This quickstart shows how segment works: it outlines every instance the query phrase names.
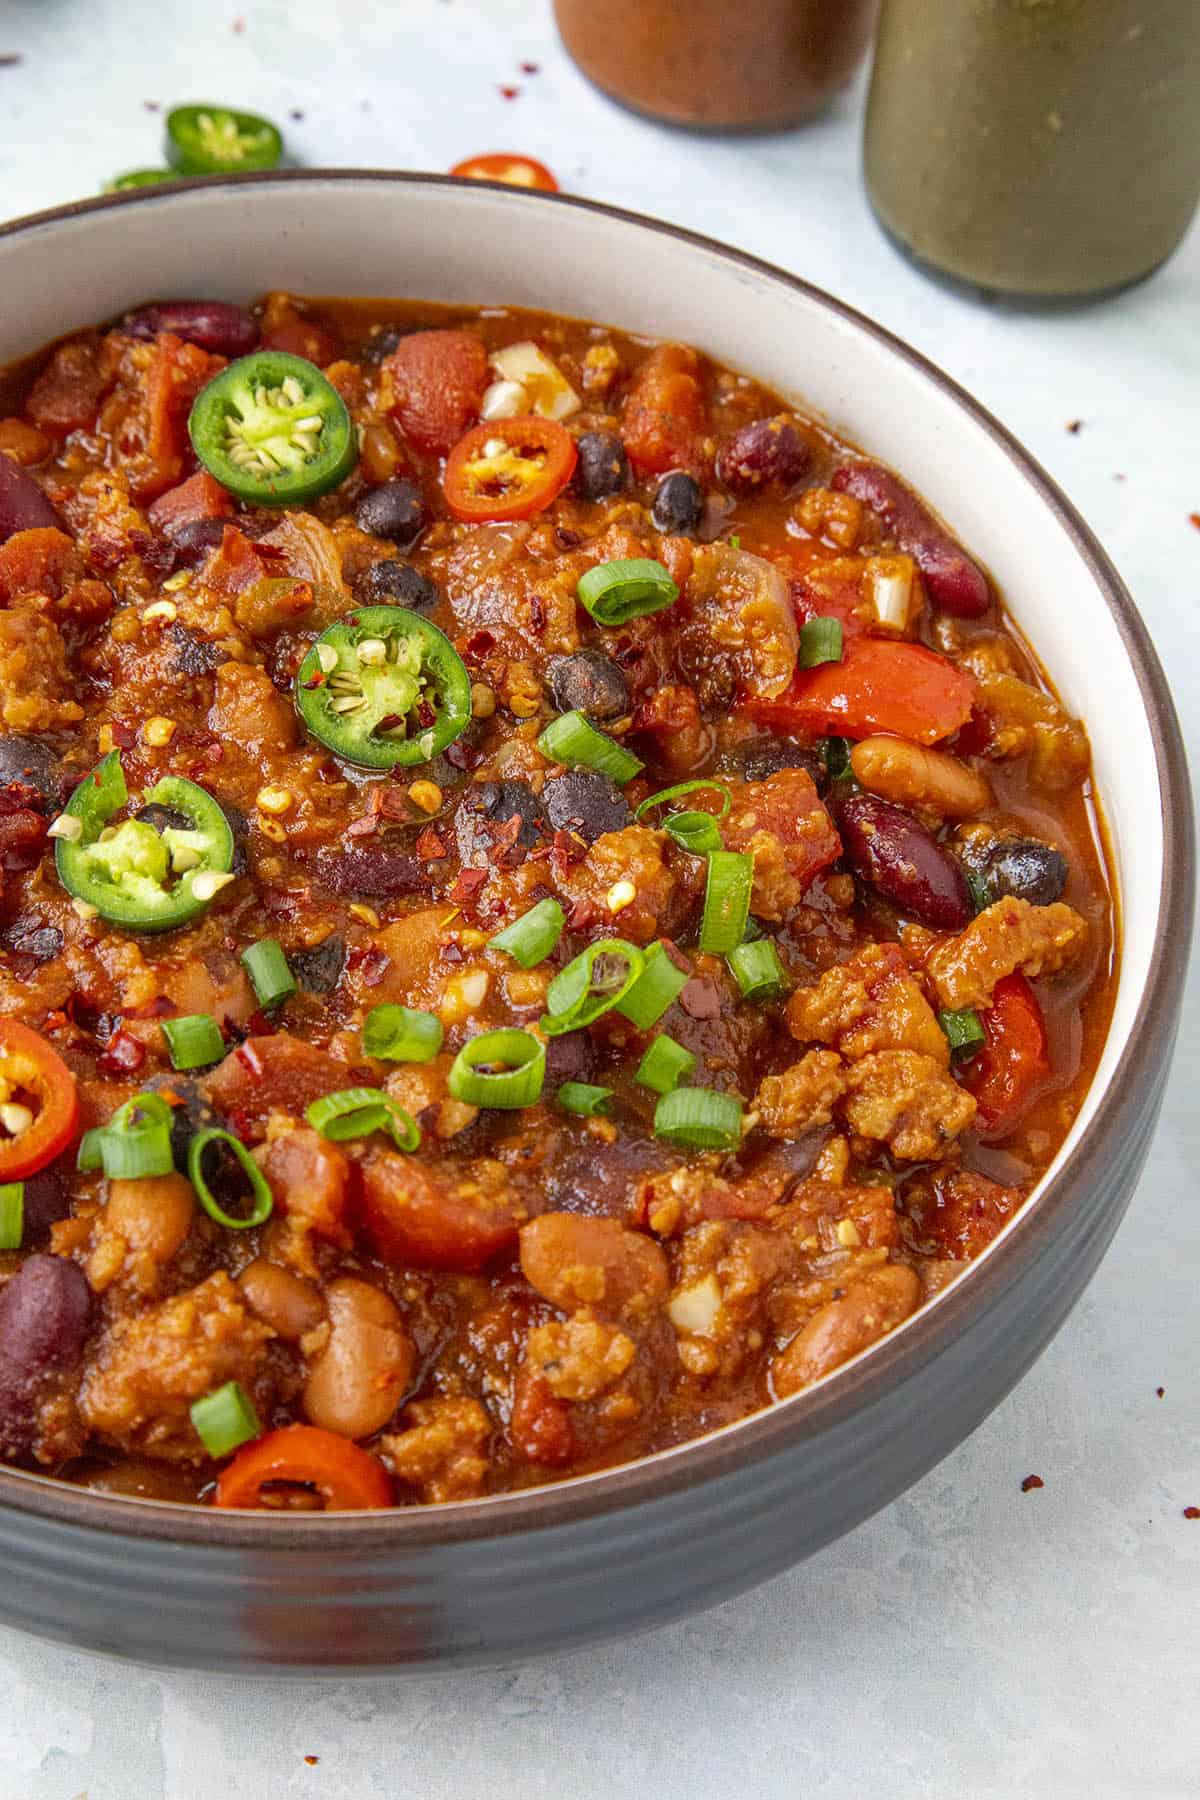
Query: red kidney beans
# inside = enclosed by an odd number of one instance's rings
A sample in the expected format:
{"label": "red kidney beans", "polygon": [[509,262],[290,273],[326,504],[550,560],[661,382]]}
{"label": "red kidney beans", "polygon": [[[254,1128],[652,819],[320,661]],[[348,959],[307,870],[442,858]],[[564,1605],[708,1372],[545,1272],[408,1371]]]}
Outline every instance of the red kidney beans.
{"label": "red kidney beans", "polygon": [[259,342],[260,328],[257,320],[244,308],[220,301],[178,301],[153,304],[143,307],[126,318],[122,327],[128,334],[140,338],[151,338],[161,333],[170,333],[207,351],[233,358],[241,357],[254,349]]}
{"label": "red kidney beans", "polygon": [[6,455],[0,453],[0,544],[19,531],[40,528],[62,528],[62,520],[31,474]]}
{"label": "red kidney beans", "polygon": [[835,471],[830,485],[837,491],[852,495],[876,513],[900,549],[913,557],[921,572],[933,606],[956,617],[976,618],[988,611],[991,593],[982,570],[928,512],[924,505],[889,471],[867,462],[852,462]]}
{"label": "red kidney beans", "polygon": [[67,1217],[70,1212],[70,1188],[72,1172],[72,1158],[63,1156],[24,1180],[22,1245],[26,1247],[39,1246],[47,1241],[51,1225]]}
{"label": "red kidney beans", "polygon": [[405,852],[366,846],[350,846],[345,848],[319,852],[317,859],[318,878],[331,892],[343,896],[389,896],[428,891],[430,883],[426,867],[418,858]]}
{"label": "red kidney beans", "polygon": [[846,857],[855,873],[895,904],[902,912],[935,929],[956,930],[966,926],[975,914],[969,887],[960,865],[915,818],[900,808],[868,794],[855,794],[841,801],[834,810]]}
{"label": "red kidney beans", "polygon": [[811,448],[786,414],[742,426],[719,451],[716,463],[716,476],[732,493],[745,494],[772,483],[788,487],[805,475],[811,460]]}
{"label": "red kidney beans", "polygon": [[79,1266],[62,1258],[38,1253],[28,1257],[0,1294],[0,1448],[6,1456],[28,1455],[36,1437],[36,1408],[47,1378],[76,1360],[82,1351],[91,1315],[91,1293]]}

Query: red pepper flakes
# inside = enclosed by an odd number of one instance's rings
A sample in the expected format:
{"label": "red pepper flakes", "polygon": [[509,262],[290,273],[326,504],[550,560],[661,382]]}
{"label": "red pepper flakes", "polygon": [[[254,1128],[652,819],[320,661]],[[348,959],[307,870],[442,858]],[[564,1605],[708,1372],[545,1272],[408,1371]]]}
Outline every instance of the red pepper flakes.
{"label": "red pepper flakes", "polygon": [[520,70],[523,74],[531,76],[537,75],[540,71],[540,64],[530,61],[522,61],[519,65]]}
{"label": "red pepper flakes", "polygon": [[508,101],[513,101],[519,96],[521,89],[517,86],[505,84],[500,84],[498,90],[501,97]]}
{"label": "red pepper flakes", "polygon": [[461,870],[449,893],[449,898],[454,904],[462,906],[473,901],[488,878],[489,871],[485,868],[468,867]]}
{"label": "red pepper flakes", "polygon": [[358,838],[372,835],[377,832],[379,825],[379,817],[377,808],[374,812],[370,810],[352,821],[345,827],[345,837],[350,838]]}
{"label": "red pepper flakes", "polygon": [[114,721],[110,727],[112,739],[115,746],[124,749],[132,748],[137,741],[138,735],[137,727],[122,721]]}
{"label": "red pepper flakes", "polygon": [[1165,1396],[1165,1388],[1161,1386],[1158,1386],[1155,1391],[1157,1397],[1161,1399]]}
{"label": "red pepper flakes", "polygon": [[97,1059],[97,1069],[107,1075],[119,1076],[136,1073],[145,1061],[147,1053],[144,1045],[121,1027],[110,1038],[103,1052]]}
{"label": "red pepper flakes", "polygon": [[1021,1492],[1027,1493],[1035,1489],[1039,1489],[1044,1488],[1045,1484],[1044,1480],[1039,1476],[1035,1474],[1030,1474],[1024,1478],[1021,1484]]}
{"label": "red pepper flakes", "polygon": [[447,847],[432,825],[422,830],[415,841],[414,852],[419,861],[439,860],[447,855]]}
{"label": "red pepper flakes", "polygon": [[1193,512],[1188,515],[1190,523],[1197,529],[1200,530],[1200,512]]}
{"label": "red pepper flakes", "polygon": [[1200,1506],[1190,1505],[1183,1508],[1183,1516],[1188,1519],[1200,1519]]}
{"label": "red pepper flakes", "polygon": [[590,898],[583,898],[574,905],[566,921],[567,929],[571,931],[582,931],[590,929],[601,922],[603,914],[598,902]]}
{"label": "red pepper flakes", "polygon": [[[316,1766],[319,1761],[319,1756],[311,1754],[305,1754],[303,1760],[308,1766]],[[293,114],[294,117],[302,117],[302,114]]]}
{"label": "red pepper flakes", "polygon": [[483,657],[495,647],[495,639],[493,634],[486,630],[479,630],[470,636],[462,647],[465,654],[471,657]]}
{"label": "red pepper flakes", "polygon": [[1083,422],[1080,418],[1067,422],[1066,429],[1071,435],[1076,435],[1082,430]]}

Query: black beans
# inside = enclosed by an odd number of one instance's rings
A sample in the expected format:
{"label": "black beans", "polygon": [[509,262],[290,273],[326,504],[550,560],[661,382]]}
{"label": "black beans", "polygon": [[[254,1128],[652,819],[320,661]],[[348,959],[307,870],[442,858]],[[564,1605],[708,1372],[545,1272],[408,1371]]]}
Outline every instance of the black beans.
{"label": "black beans", "polygon": [[420,489],[411,481],[395,477],[364,493],[356,505],[355,520],[360,529],[373,535],[390,539],[402,548],[409,548],[416,542],[426,522],[425,510]]}
{"label": "black beans", "polygon": [[24,1456],[33,1448],[37,1432],[36,1408],[47,1378],[75,1361],[82,1351],[91,1315],[91,1296],[86,1279],[75,1262],[39,1253],[29,1256],[0,1293],[0,1452],[7,1456]]}
{"label": "black beans", "polygon": [[37,963],[49,961],[62,952],[65,942],[63,933],[57,926],[45,925],[17,918],[0,933],[0,948],[31,958]]}
{"label": "black beans", "polygon": [[219,301],[189,301],[153,304],[140,309],[125,319],[123,329],[130,335],[140,338],[151,338],[161,333],[168,332],[210,352],[233,358],[244,356],[258,345],[261,330],[256,319],[245,308]]}
{"label": "black beans", "polygon": [[438,588],[411,564],[399,558],[391,558],[375,563],[354,580],[354,597],[361,604],[388,604],[405,606],[417,611],[427,611],[437,606],[441,599]]}
{"label": "black beans", "polygon": [[683,471],[674,471],[664,476],[657,487],[652,510],[652,523],[659,532],[686,535],[694,533],[699,526],[704,512],[704,494],[693,476]]}
{"label": "black beans", "polygon": [[579,770],[547,780],[543,789],[542,799],[554,828],[572,832],[590,844],[605,833],[620,830],[632,823],[632,813],[626,801],[609,777],[597,771]]}
{"label": "black beans", "polygon": [[[455,826],[460,859],[465,865],[498,860],[497,851],[528,850],[551,831],[546,810],[527,782],[517,780],[476,782],[465,789],[456,817]],[[518,829],[513,834],[511,821],[519,821]]]}
{"label": "black beans", "polygon": [[332,893],[353,898],[361,896],[384,897],[405,894],[427,892],[430,886],[427,866],[413,855],[381,846],[348,846],[319,852],[316,863],[318,878]]}
{"label": "black beans", "polygon": [[176,621],[169,626],[175,670],[185,676],[202,676],[215,670],[227,658],[217,644],[199,637],[187,627]]}
{"label": "black beans", "polygon": [[290,967],[301,987],[311,993],[322,995],[331,991],[338,985],[345,967],[346,945],[344,938],[332,934],[315,947],[292,954],[289,958]]}
{"label": "black beans", "polygon": [[37,528],[62,528],[62,520],[33,477],[9,456],[0,454],[0,544],[19,531]]}
{"label": "black beans", "polygon": [[961,866],[918,821],[905,811],[872,795],[861,793],[849,796],[836,807],[836,820],[847,859],[855,873],[895,904],[903,912],[936,929],[959,930],[975,915],[971,894]]}
{"label": "black beans", "polygon": [[816,751],[783,738],[764,738],[752,742],[743,749],[740,758],[741,772],[746,782],[760,782],[784,770],[802,769],[807,771],[821,792],[827,785],[827,772],[824,761]]}
{"label": "black beans", "polygon": [[577,710],[595,722],[609,721],[624,716],[630,709],[629,685],[623,671],[610,657],[595,649],[584,649],[572,655],[556,658],[549,664],[549,685],[554,704],[562,713]]}
{"label": "black beans", "polygon": [[1068,879],[1068,864],[1059,850],[1039,840],[1016,839],[999,842],[988,855],[983,878],[995,899],[1010,896],[1040,906],[1048,905],[1060,899]]}
{"label": "black beans", "polygon": [[545,1084],[548,1090],[567,1081],[589,1081],[594,1073],[596,1061],[595,1046],[587,1031],[571,1031],[549,1039],[546,1045]]}
{"label": "black beans", "polygon": [[404,336],[409,335],[409,329],[392,325],[382,327],[372,332],[360,349],[359,355],[361,360],[370,366],[376,366],[395,351]]}
{"label": "black beans", "polygon": [[597,501],[622,492],[628,486],[629,468],[623,443],[615,433],[596,431],[583,434],[577,441],[578,462],[572,484],[583,499]]}
{"label": "black beans", "polygon": [[42,1246],[48,1239],[50,1227],[68,1216],[71,1210],[70,1187],[73,1170],[71,1157],[61,1156],[36,1173],[26,1177],[24,1182],[22,1247],[27,1249]]}
{"label": "black beans", "polygon": [[149,1092],[164,1090],[171,1095],[171,1147],[177,1168],[185,1170],[190,1139],[202,1130],[223,1124],[196,1079],[183,1074],[173,1073],[151,1077],[144,1085]]}
{"label": "black beans", "polygon": [[0,788],[14,785],[35,790],[49,806],[57,806],[61,799],[60,764],[56,753],[41,739],[16,735],[0,736]]}
{"label": "black beans", "polygon": [[811,461],[811,448],[786,414],[744,425],[720,450],[716,464],[717,478],[734,494],[747,494],[769,484],[791,486],[805,474]]}

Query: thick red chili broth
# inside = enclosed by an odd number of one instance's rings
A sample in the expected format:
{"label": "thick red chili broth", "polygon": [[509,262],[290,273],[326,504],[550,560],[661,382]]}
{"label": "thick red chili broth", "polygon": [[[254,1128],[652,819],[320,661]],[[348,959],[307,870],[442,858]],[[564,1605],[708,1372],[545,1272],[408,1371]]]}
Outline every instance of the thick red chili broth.
{"label": "thick red chili broth", "polygon": [[1116,924],[1093,810],[1087,733],[1062,707],[984,572],[902,481],[759,385],[690,349],[540,312],[270,296],[252,308],[165,302],[60,342],[0,379],[0,1455],[99,1491],[274,1508],[403,1506],[506,1492],[637,1458],[795,1394],[904,1322],[992,1241],[1051,1162],[1092,1080],[1111,1010]]}

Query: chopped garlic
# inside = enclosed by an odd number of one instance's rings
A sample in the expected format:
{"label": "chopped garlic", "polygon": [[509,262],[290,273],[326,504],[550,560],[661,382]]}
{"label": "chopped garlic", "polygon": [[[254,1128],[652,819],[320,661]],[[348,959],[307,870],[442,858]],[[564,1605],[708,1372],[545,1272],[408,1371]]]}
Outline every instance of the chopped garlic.
{"label": "chopped garlic", "polygon": [[[504,382],[521,388],[526,398],[525,410],[539,416],[556,420],[566,419],[579,410],[582,402],[556,364],[532,341],[526,340],[506,347],[492,355],[491,366]],[[484,414],[485,417],[509,416],[504,414]]]}
{"label": "chopped garlic", "polygon": [[501,378],[492,383],[485,391],[480,409],[480,417],[485,421],[522,416],[529,412],[529,401],[526,389],[518,382]]}
{"label": "chopped garlic", "polygon": [[915,566],[912,558],[904,555],[869,557],[865,572],[865,592],[870,598],[879,623],[900,631],[907,629],[913,606],[915,579]]}
{"label": "chopped garlic", "polygon": [[702,1336],[711,1335],[721,1306],[721,1294],[715,1275],[710,1273],[699,1282],[676,1292],[668,1303],[667,1312],[676,1330]]}

